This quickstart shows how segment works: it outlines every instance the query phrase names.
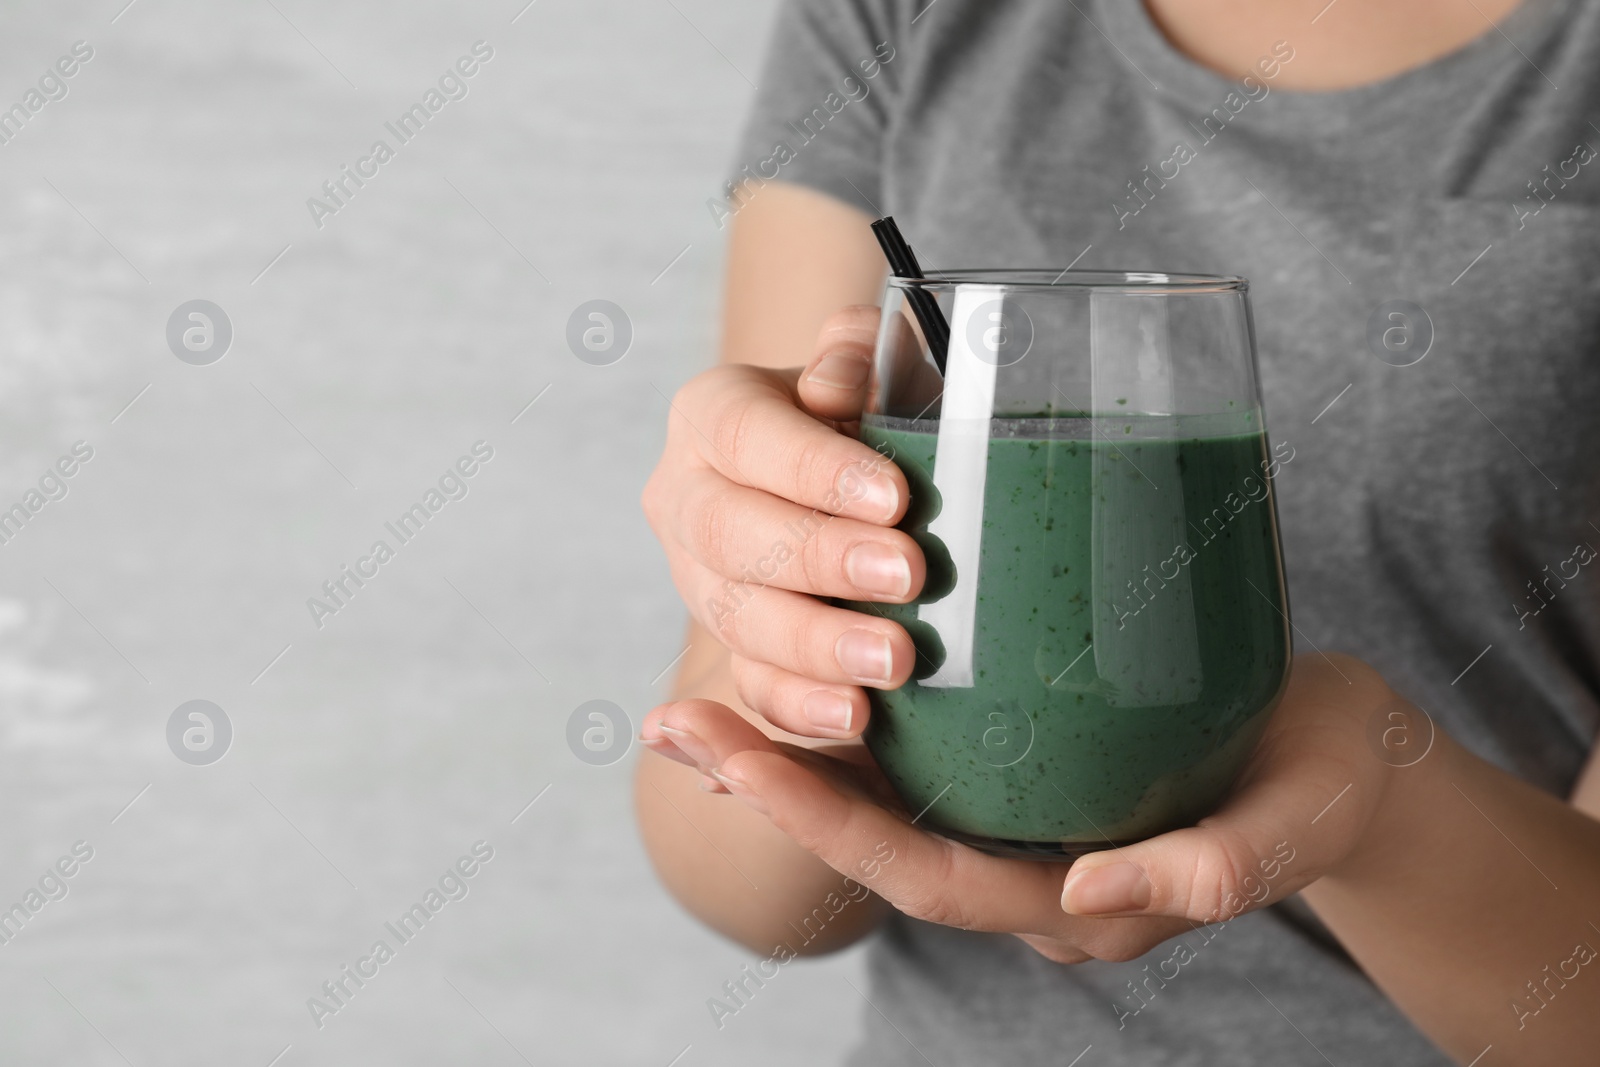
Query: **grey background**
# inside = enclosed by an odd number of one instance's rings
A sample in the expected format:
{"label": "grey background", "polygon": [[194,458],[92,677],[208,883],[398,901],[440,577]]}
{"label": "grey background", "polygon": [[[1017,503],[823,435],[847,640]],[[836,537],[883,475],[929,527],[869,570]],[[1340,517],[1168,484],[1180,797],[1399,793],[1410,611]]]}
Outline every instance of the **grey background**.
{"label": "grey background", "polygon": [[[708,211],[758,71],[772,0],[474,0],[452,3],[10,2],[0,20],[0,106],[10,106],[80,38],[96,55],[0,154],[0,508],[17,501],[80,438],[95,456],[0,553],[0,909],[9,906],[81,838],[95,855],[0,953],[0,1062],[92,1065],[533,1063],[642,1064],[702,1064],[832,1062],[858,1029],[859,954],[788,968],[719,1033],[704,1002],[751,957],[698,927],[657,887],[632,828],[628,783],[635,754],[606,768],[584,765],[566,748],[566,717],[585,700],[612,699],[637,721],[666,690],[656,678],[680,651],[683,614],[637,504],[675,387],[712,359],[723,236]],[[374,140],[479,38],[496,52],[452,102],[319,231],[304,202]],[[454,501],[319,630],[305,603],[482,438],[496,453]],[[496,857],[320,1031],[305,1004],[481,838]],[[633,350],[614,366],[586,366],[564,346],[568,313],[596,297],[618,302],[634,322]],[[231,351],[206,368],[182,364],[165,346],[168,314],[196,297],[219,303],[235,327]],[[217,702],[233,722],[233,748],[213,766],[187,766],[165,746],[172,709],[197,697]]]}

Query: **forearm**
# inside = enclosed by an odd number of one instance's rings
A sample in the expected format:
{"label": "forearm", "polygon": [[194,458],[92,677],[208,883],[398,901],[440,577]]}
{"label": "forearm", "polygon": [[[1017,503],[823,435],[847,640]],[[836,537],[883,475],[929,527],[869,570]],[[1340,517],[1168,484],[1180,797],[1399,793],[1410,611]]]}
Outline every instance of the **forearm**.
{"label": "forearm", "polygon": [[[819,954],[843,948],[867,934],[882,919],[887,906],[857,883],[846,884],[846,879],[772,825],[768,819],[728,796],[701,791],[696,770],[644,750],[634,777],[636,817],[644,843],[661,880],[685,908],[710,927],[765,956],[784,944],[797,955]],[[737,698],[727,664],[727,654],[704,629],[691,624],[691,652],[686,656],[673,697],[696,696],[720,701],[740,711],[770,734],[793,741],[748,711]],[[832,894],[837,911],[825,905]],[[838,909],[839,899],[850,903]]]}
{"label": "forearm", "polygon": [[1600,915],[1600,823],[1577,808],[1528,785],[1470,754],[1441,733],[1432,752],[1414,767],[1391,768],[1369,843],[1348,864],[1304,890],[1307,901],[1367,972],[1425,1033],[1462,1063],[1472,1062],[1490,1046],[1479,1067],[1506,1064],[1533,1067],[1586,1063],[1600,1043]]}

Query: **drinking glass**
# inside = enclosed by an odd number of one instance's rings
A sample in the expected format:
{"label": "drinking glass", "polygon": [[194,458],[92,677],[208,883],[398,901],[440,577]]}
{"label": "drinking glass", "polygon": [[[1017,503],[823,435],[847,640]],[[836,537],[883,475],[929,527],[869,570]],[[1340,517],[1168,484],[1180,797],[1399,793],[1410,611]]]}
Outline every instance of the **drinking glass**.
{"label": "drinking glass", "polygon": [[[1215,808],[1248,758],[1286,685],[1290,654],[1288,610],[1272,482],[1293,449],[1269,445],[1260,405],[1247,281],[1236,277],[1085,271],[938,271],[923,279],[892,278],[886,290],[860,438],[902,467],[912,491],[902,528],[921,544],[928,561],[927,587],[911,605],[839,601],[904,625],[918,650],[913,677],[896,691],[873,690],[865,743],[919,825],[994,854],[1064,860],[1192,824]],[[942,373],[912,311],[918,292],[934,298],[950,329]]]}

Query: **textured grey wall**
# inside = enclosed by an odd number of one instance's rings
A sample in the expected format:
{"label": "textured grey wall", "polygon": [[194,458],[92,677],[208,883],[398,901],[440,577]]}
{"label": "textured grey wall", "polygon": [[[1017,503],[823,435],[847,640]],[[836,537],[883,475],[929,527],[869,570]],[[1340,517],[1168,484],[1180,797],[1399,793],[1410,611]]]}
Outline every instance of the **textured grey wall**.
{"label": "textured grey wall", "polygon": [[[682,615],[637,504],[675,387],[711,359],[722,237],[706,211],[758,72],[771,0],[474,0],[464,3],[100,0],[94,3],[9,3],[0,19],[0,107],[23,104],[0,147],[0,508],[25,507],[0,549],[0,909],[20,904],[0,944],[0,1063],[104,1064],[669,1064],[792,1063],[832,1063],[857,1027],[858,955],[788,969],[719,1032],[704,1003],[749,958],[686,919],[655,885],[630,824],[627,783],[633,758],[591,767],[568,751],[567,718],[585,700],[612,700],[637,721],[665,689],[654,680],[679,651]],[[606,367],[580,362],[564,341],[570,313],[597,297],[625,308],[635,336],[625,359]],[[232,323],[231,347],[208,366],[181,361],[168,343],[168,317],[192,299],[212,300]],[[206,766],[183,761],[168,742],[174,709],[196,698],[215,702],[233,728],[225,757]],[[481,440],[494,453],[407,544],[385,529]],[[385,129],[480,40],[494,50],[408,144]],[[397,919],[481,840],[494,853],[404,945],[383,924]],[[307,1002],[383,938],[396,951],[336,1012],[314,1023]],[[306,202],[381,139],[394,153],[318,227]],[[383,538],[395,554],[333,612],[314,620],[306,602]],[[80,440],[94,453],[66,479],[45,476]],[[82,40],[94,54],[59,82],[47,73]]]}

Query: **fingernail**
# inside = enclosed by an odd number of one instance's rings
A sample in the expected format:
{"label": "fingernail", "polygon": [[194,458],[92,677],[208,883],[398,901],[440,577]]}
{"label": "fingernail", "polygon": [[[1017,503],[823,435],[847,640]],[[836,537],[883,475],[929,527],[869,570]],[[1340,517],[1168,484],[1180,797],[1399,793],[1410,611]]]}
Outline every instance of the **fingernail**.
{"label": "fingernail", "polygon": [[863,684],[886,684],[891,679],[893,662],[891,646],[888,638],[873,631],[862,629],[851,629],[841,635],[836,644],[836,657],[842,669]]}
{"label": "fingernail", "polygon": [[716,763],[716,753],[704,742],[693,734],[681,729],[671,727],[661,724],[658,728],[662,734],[666,735],[682,752],[701,766],[710,766]]}
{"label": "fingernail", "polygon": [[1140,868],[1128,862],[1118,862],[1095,868],[1067,879],[1062,896],[1062,906],[1065,911],[1078,915],[1092,915],[1139,910],[1149,906],[1151,898],[1150,883]]}
{"label": "fingernail", "polygon": [[843,734],[850,730],[853,707],[848,698],[833,690],[818,689],[808,693],[803,702],[803,712],[807,721],[816,728]]}
{"label": "fingernail", "polygon": [[664,757],[688,766],[698,766],[668,738],[663,737],[649,738],[640,737],[640,743],[650,750]]}
{"label": "fingernail", "polygon": [[911,574],[908,562],[901,553],[888,545],[875,542],[865,542],[854,547],[847,553],[844,563],[846,574],[850,582],[863,592],[893,598],[903,598],[910,588]]}
{"label": "fingernail", "polygon": [[866,360],[841,353],[833,353],[824,357],[807,378],[808,382],[841,389],[852,390],[860,388],[866,381],[870,367]]}
{"label": "fingernail", "polygon": [[698,782],[699,789],[707,793],[722,794],[727,793],[727,789],[723,785],[710,775],[702,774]]}
{"label": "fingernail", "polygon": [[733,777],[719,770],[711,770],[711,776],[725,787],[733,795],[737,797],[754,810],[764,815],[769,815],[770,811],[762,798],[745,781]]}
{"label": "fingernail", "polygon": [[886,520],[898,511],[899,491],[893,481],[882,474],[863,479],[859,471],[852,468],[847,470],[839,477],[837,489],[845,500],[858,500],[863,504],[864,510],[876,513]]}

